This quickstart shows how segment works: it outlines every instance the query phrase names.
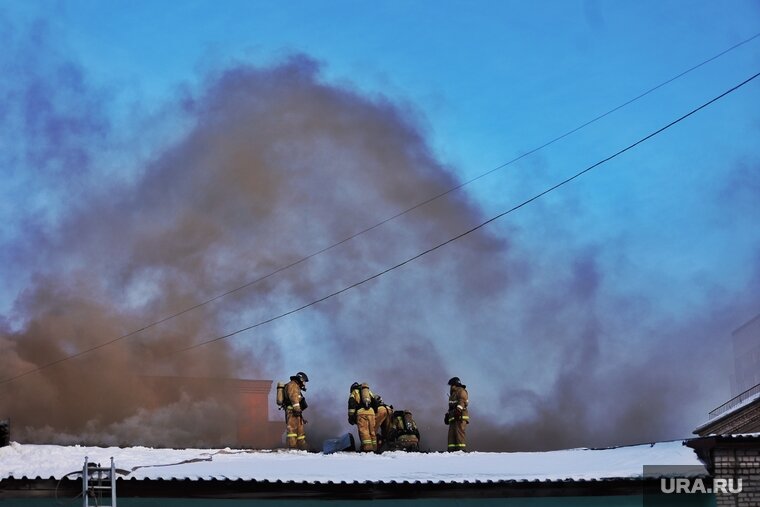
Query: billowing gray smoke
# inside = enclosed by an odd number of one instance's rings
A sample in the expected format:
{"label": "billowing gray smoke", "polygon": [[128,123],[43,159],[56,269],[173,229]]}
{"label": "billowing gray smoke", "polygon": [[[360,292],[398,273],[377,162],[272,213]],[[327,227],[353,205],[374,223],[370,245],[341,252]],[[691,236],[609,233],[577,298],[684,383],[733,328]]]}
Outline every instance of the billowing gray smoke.
{"label": "billowing gray smoke", "polygon": [[[298,313],[219,342],[182,353],[175,351],[286,312],[365,278],[474,226],[484,219],[478,207],[460,192],[447,196],[261,282],[96,351],[0,386],[0,415],[11,415],[17,440],[164,445],[227,445],[234,431],[210,422],[235,419],[233,399],[220,398],[200,382],[192,389],[160,389],[149,379],[159,375],[211,378],[243,377],[282,380],[302,369],[311,377],[307,431],[312,444],[347,430],[345,402],[352,381],[367,381],[395,407],[411,409],[422,428],[424,448],[442,449],[445,445],[446,380],[456,374],[469,386],[472,404],[471,445],[480,450],[534,449],[621,443],[685,436],[707,407],[692,400],[716,394],[710,379],[689,376],[711,350],[713,337],[724,336],[736,321],[727,311],[718,319],[699,310],[673,324],[641,297],[610,293],[599,247],[548,245],[545,253],[517,246],[527,232],[508,221],[480,231],[375,280]],[[411,107],[321,81],[319,64],[299,55],[272,67],[235,66],[208,77],[198,93],[187,92],[170,111],[180,132],[167,141],[149,140],[159,150],[124,173],[100,164],[98,149],[115,144],[114,133],[78,68],[56,62],[39,65],[67,86],[40,90],[49,76],[28,71],[12,91],[26,99],[27,119],[26,135],[41,142],[17,163],[37,167],[48,202],[45,215],[18,214],[19,229],[5,237],[4,272],[21,288],[0,331],[0,370],[4,379],[111,340],[294,262],[458,184],[449,169],[435,159]],[[542,220],[557,221],[557,210],[536,209]],[[719,309],[731,308],[731,301],[715,302]],[[20,181],[19,189],[31,188],[32,181]],[[670,367],[676,360],[687,372]]]}

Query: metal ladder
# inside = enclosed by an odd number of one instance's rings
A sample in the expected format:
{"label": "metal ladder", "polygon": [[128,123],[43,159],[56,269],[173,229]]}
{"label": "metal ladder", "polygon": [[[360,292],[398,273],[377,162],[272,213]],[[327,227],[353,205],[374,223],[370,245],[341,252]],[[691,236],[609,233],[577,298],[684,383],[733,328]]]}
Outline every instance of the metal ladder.
{"label": "metal ladder", "polygon": [[[109,458],[111,462],[110,467],[101,467],[99,463],[92,463],[88,462],[88,457],[85,457],[82,473],[82,489],[83,507],[117,507],[116,490],[116,477],[114,461],[113,457]],[[102,502],[104,495],[107,499],[107,492],[110,492],[111,501],[110,505],[104,504]],[[94,503],[89,502],[92,499]]]}

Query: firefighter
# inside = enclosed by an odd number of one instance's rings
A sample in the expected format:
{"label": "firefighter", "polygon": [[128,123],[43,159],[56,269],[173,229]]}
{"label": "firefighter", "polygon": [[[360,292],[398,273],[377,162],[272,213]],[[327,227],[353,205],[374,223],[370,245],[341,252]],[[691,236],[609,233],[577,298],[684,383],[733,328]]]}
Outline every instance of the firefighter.
{"label": "firefighter", "polygon": [[466,442],[465,435],[466,425],[469,424],[468,405],[468,393],[465,385],[463,385],[458,377],[453,377],[447,382],[450,387],[449,408],[444,417],[444,422],[449,426],[448,435],[448,451],[466,451]]}
{"label": "firefighter", "polygon": [[307,407],[306,401],[301,392],[306,390],[306,383],[309,379],[305,372],[299,372],[295,375],[290,377],[290,382],[286,383],[284,387],[284,392],[286,399],[286,426],[287,446],[291,449],[308,449],[304,428],[305,421],[303,417],[302,413]]}
{"label": "firefighter", "polygon": [[355,382],[351,385],[348,403],[348,420],[350,424],[357,426],[360,442],[362,452],[374,452],[377,448],[377,443],[375,431],[375,412],[372,406],[372,401],[373,395],[367,383],[361,384]]}
{"label": "firefighter", "polygon": [[377,451],[383,450],[383,446],[386,442],[391,428],[391,415],[393,412],[393,406],[390,406],[384,403],[380,395],[375,395],[372,401],[372,405],[375,412],[375,433],[377,441]]}

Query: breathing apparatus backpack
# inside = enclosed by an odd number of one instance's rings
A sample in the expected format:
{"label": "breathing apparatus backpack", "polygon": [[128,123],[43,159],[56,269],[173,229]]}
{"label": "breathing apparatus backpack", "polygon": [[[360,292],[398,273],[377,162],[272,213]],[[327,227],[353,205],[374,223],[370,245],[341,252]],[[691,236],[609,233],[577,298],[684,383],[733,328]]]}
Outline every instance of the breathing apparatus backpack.
{"label": "breathing apparatus backpack", "polygon": [[288,404],[287,396],[284,389],[284,384],[278,381],[276,389],[276,403],[279,410],[284,409]]}
{"label": "breathing apparatus backpack", "polygon": [[[276,391],[276,403],[279,410],[286,409],[291,403],[285,390],[285,384],[278,381]],[[308,406],[305,397],[301,395],[299,403],[301,410],[305,410]]]}
{"label": "breathing apparatus backpack", "polygon": [[398,435],[403,434],[413,434],[419,438],[419,431],[410,411],[406,410],[399,410],[394,412],[392,416],[393,420],[392,427]]}
{"label": "breathing apparatus backpack", "polygon": [[365,383],[361,385],[360,391],[360,395],[361,399],[360,403],[366,410],[372,407],[373,396],[368,384]]}
{"label": "breathing apparatus backpack", "polygon": [[393,411],[391,429],[389,435],[387,445],[390,450],[419,451],[419,447],[420,433],[410,411],[406,410]]}

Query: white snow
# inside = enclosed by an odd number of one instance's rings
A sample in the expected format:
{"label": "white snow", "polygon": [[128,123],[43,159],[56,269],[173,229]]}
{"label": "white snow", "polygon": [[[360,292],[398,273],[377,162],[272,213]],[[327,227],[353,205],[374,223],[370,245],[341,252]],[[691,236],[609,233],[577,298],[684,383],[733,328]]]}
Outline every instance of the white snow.
{"label": "white snow", "polygon": [[70,472],[81,470],[85,457],[104,466],[110,466],[110,457],[114,456],[116,468],[125,471],[119,476],[128,479],[230,479],[309,482],[404,482],[455,482],[474,481],[633,478],[642,477],[642,465],[683,465],[702,466],[693,450],[683,445],[681,440],[597,450],[577,449],[541,452],[487,453],[416,453],[394,452],[381,454],[338,453],[329,455],[307,453],[303,451],[271,451],[188,449],[158,449],[141,447],[119,448],[17,444],[0,448],[0,480],[7,478],[60,478]]}

